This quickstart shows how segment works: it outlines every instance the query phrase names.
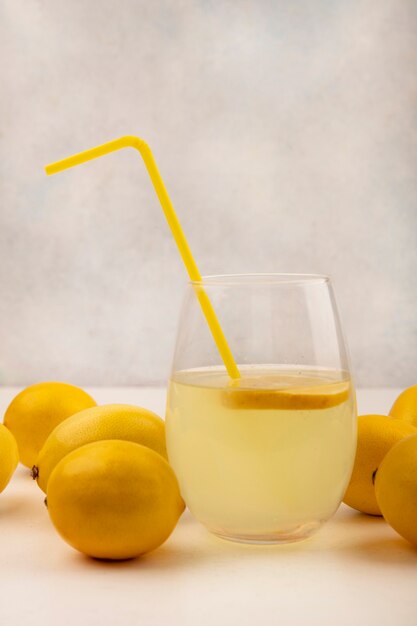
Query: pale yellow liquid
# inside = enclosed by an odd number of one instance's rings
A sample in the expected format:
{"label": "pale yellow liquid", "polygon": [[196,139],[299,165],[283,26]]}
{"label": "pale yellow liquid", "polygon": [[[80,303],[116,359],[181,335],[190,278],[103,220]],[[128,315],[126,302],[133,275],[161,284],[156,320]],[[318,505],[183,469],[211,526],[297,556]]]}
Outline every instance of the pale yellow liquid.
{"label": "pale yellow liquid", "polygon": [[354,460],[356,440],[356,418],[354,393],[347,373],[330,370],[260,367],[241,367],[242,379],[232,382],[225,372],[212,368],[177,372],[169,384],[166,421],[169,459],[178,477],[182,494],[192,513],[213,532],[226,537],[250,541],[284,541],[305,537],[333,514],[339,505],[349,480]]}

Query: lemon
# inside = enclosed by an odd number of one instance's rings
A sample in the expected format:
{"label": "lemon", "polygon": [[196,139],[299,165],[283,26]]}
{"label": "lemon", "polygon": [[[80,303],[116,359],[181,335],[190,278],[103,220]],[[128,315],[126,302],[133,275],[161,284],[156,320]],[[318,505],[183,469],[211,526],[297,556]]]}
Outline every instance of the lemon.
{"label": "lemon", "polygon": [[358,417],[357,449],[353,471],[350,482],[344,497],[344,502],[350,506],[362,512],[374,515],[382,515],[375,496],[374,479],[375,473],[384,457],[391,447],[404,437],[417,431],[411,424],[381,415],[365,415]]}
{"label": "lemon", "polygon": [[0,492],[3,491],[9,482],[15,470],[19,460],[17,444],[12,434],[4,425],[0,424]]}
{"label": "lemon", "polygon": [[390,416],[407,421],[417,427],[417,385],[410,387],[402,392],[395,401],[390,411]]}
{"label": "lemon", "polygon": [[417,433],[400,441],[388,452],[381,464],[376,475],[375,486],[376,496],[381,512],[388,523],[401,535],[417,547]]}
{"label": "lemon", "polygon": [[56,425],[73,414],[91,406],[95,406],[96,402],[84,391],[76,386],[59,382],[43,382],[28,387],[18,394],[7,408],[4,419],[4,423],[10,430],[16,438],[21,462],[28,467],[32,467],[41,448],[49,434]]}
{"label": "lemon", "polygon": [[92,557],[115,560],[133,558],[156,548],[166,540],[173,530],[184,508],[176,477],[171,467],[162,456],[149,448],[136,443],[119,440],[105,440],[91,443],[73,450],[58,463],[50,476],[47,489],[47,506],[53,524],[64,540],[76,549]]}
{"label": "lemon", "polygon": [[[276,378],[272,377],[264,377],[260,378],[247,376],[241,379],[233,380],[229,386],[223,390],[222,402],[225,406],[235,409],[264,409],[301,410],[324,409],[336,406],[347,400],[352,390],[350,381],[333,381],[318,385],[312,376],[298,376],[298,385],[294,387],[294,377],[282,375],[279,380],[282,385],[288,384],[288,387],[273,389]],[[259,386],[267,386],[269,381],[272,389],[264,389]]]}
{"label": "lemon", "polygon": [[45,492],[50,474],[58,462],[67,454],[73,450],[86,444],[101,440],[116,439],[132,441],[147,446],[167,458],[165,439],[165,426],[163,420],[153,413],[143,408],[127,405],[104,405],[86,409],[70,417],[62,422],[52,431],[41,449],[32,472],[33,477],[37,479],[39,487]]}

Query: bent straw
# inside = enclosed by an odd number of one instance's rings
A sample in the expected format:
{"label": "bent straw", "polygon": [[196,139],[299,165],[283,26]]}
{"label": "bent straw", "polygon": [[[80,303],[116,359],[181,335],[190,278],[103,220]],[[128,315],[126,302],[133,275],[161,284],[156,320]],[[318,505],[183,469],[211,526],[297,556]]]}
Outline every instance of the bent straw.
{"label": "bent straw", "polygon": [[[156,193],[189,276],[192,281],[200,282],[202,278],[194,259],[183,231],[160,174],[150,148],[142,139],[134,136],[125,136],[71,156],[46,166],[45,170],[47,175],[51,175],[123,148],[130,147],[137,149],[142,157]],[[209,298],[203,287],[196,289],[197,297],[221,357],[230,377],[234,379],[240,378],[240,373],[221,327]]]}

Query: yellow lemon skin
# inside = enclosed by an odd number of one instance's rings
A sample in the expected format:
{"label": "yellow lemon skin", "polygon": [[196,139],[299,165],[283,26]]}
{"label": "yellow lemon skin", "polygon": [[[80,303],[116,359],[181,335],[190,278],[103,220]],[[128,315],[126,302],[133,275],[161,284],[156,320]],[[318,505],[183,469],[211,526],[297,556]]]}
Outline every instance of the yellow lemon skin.
{"label": "yellow lemon skin", "polygon": [[376,474],[375,487],[377,501],[383,516],[386,520],[400,535],[417,547],[417,433],[400,441],[387,453]]}
{"label": "yellow lemon skin", "polygon": [[107,440],[87,444],[71,452],[58,463],[50,476],[47,489],[47,506],[53,524],[64,540],[76,549],[91,557],[116,560],[133,558],[157,548],[170,536],[184,508],[176,477],[171,467],[162,456],[149,448],[136,443],[119,440]]}
{"label": "yellow lemon skin", "polygon": [[6,411],[4,418],[4,423],[14,435],[18,445],[20,461],[26,466],[31,468],[35,462],[38,454],[46,439],[55,426],[73,414],[96,404],[92,397],[78,387],[63,382],[44,382],[27,387],[14,398]]}
{"label": "yellow lemon skin", "polygon": [[116,439],[131,441],[147,446],[167,459],[167,455],[165,439],[165,425],[162,419],[150,411],[136,406],[115,404],[98,406],[87,409],[76,414],[63,421],[52,431],[42,447],[32,471],[33,478],[37,478],[38,486],[46,493],[48,480],[53,469],[62,458],[73,450],[86,444],[101,440]]}
{"label": "yellow lemon skin", "polygon": [[375,473],[383,459],[392,446],[406,436],[417,432],[417,429],[408,423],[381,415],[364,415],[358,417],[357,449],[352,476],[343,500],[348,505],[364,513],[375,515],[382,515],[375,494],[374,479]]}
{"label": "yellow lemon skin", "polygon": [[395,401],[390,411],[392,417],[406,421],[417,427],[417,384],[404,390]]}
{"label": "yellow lemon skin", "polygon": [[11,432],[2,424],[0,424],[0,492],[2,492],[9,482],[17,466],[19,459],[17,443]]}

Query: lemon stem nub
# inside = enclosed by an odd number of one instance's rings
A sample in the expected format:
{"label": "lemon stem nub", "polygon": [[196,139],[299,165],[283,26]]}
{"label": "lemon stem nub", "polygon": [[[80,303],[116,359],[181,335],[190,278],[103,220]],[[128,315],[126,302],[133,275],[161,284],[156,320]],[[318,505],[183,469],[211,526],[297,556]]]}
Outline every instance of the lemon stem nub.
{"label": "lemon stem nub", "polygon": [[39,475],[39,471],[37,466],[35,465],[34,465],[31,470],[31,476],[33,480],[35,480],[37,479]]}

